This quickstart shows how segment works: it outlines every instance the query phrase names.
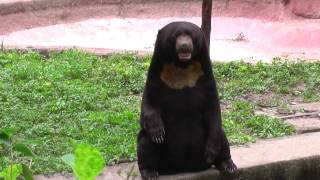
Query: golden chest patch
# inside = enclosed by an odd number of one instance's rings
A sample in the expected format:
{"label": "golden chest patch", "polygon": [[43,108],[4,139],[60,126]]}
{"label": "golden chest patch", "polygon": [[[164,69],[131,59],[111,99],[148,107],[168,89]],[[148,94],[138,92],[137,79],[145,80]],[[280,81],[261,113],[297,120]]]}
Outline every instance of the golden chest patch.
{"label": "golden chest patch", "polygon": [[198,79],[204,74],[202,70],[201,64],[198,62],[193,62],[186,68],[181,68],[174,65],[174,63],[166,64],[164,65],[161,73],[160,78],[167,86],[173,89],[179,90],[183,89],[187,87],[194,87],[196,84]]}

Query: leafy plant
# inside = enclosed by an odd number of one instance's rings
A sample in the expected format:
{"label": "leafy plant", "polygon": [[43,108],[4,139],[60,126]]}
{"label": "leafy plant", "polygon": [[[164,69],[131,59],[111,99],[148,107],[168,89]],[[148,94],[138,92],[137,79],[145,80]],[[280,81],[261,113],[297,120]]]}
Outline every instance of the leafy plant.
{"label": "leafy plant", "polygon": [[101,172],[105,165],[105,161],[100,152],[95,148],[87,144],[78,144],[75,149],[74,154],[68,154],[63,156],[62,158],[63,162],[64,162],[71,167],[74,173],[74,174],[78,180],[94,180],[96,176],[98,176],[100,172]]}
{"label": "leafy plant", "polygon": [[0,177],[3,177],[4,179],[5,180],[14,180],[22,174],[23,170],[21,164],[13,164],[11,165],[5,169],[0,173]]}
{"label": "leafy plant", "polygon": [[[14,138],[14,133],[15,135],[16,131],[14,128],[3,128],[5,129],[0,129],[0,146],[2,147],[0,153],[1,156],[8,156],[9,158],[9,166],[1,171],[0,173],[0,177],[4,178],[4,180],[14,180],[21,175],[23,176],[25,180],[33,180],[32,174],[30,169],[31,165],[31,161],[34,156],[34,154],[28,146],[24,143]],[[23,163],[26,157],[27,158],[29,159],[29,163],[30,165],[28,166]]]}

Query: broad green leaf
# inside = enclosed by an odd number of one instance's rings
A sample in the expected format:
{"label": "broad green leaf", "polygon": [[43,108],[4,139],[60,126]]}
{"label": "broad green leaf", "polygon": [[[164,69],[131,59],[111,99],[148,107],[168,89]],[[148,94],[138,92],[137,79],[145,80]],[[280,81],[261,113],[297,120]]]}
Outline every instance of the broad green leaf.
{"label": "broad green leaf", "polygon": [[33,175],[31,171],[28,166],[27,166],[24,164],[22,164],[22,170],[23,168],[22,176],[23,176],[25,180],[34,180]]}
{"label": "broad green leaf", "polygon": [[13,150],[21,153],[26,156],[32,157],[34,156],[33,152],[25,145],[20,143],[19,144],[15,144],[13,147]]}
{"label": "broad green leaf", "polygon": [[17,129],[13,128],[3,128],[1,129],[0,130],[0,134],[2,132],[8,135],[10,139],[15,133],[16,135]]}
{"label": "broad green leaf", "polygon": [[0,173],[0,177],[4,178],[4,180],[16,180],[18,176],[20,176],[23,170],[21,165],[19,164],[12,164],[14,165],[10,166],[5,169]]}
{"label": "broad green leaf", "polygon": [[11,137],[16,133],[16,129],[14,128],[3,128],[1,129],[0,130],[0,142],[2,142],[6,144],[10,144],[11,142]]}
{"label": "broad green leaf", "polygon": [[87,144],[81,144],[76,147],[75,154],[75,171],[78,179],[81,180],[94,180],[95,177],[99,175],[100,171],[101,172],[105,165],[105,161],[100,152],[95,148]]}
{"label": "broad green leaf", "polygon": [[0,130],[0,142],[9,143],[10,142],[10,138],[8,134],[4,132],[1,132]]}

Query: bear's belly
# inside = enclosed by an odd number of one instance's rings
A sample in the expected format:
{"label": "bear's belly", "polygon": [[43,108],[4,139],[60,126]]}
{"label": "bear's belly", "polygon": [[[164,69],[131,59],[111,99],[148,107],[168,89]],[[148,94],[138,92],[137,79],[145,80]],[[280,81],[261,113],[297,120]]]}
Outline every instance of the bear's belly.
{"label": "bear's belly", "polygon": [[203,121],[201,113],[197,112],[186,112],[183,114],[167,114],[163,120],[166,131],[165,138],[165,142],[162,146],[161,151],[160,166],[165,163],[166,167],[161,168],[167,168],[170,170],[179,172],[180,171],[195,171],[200,170],[208,166],[205,162],[204,155],[205,146],[206,142],[206,136],[207,132]]}
{"label": "bear's belly", "polygon": [[162,120],[164,124],[164,127],[166,131],[166,137],[169,144],[172,140],[174,147],[177,141],[178,142],[180,143],[182,147],[187,146],[194,146],[198,147],[200,142],[205,141],[207,132],[203,117],[203,115],[201,111],[193,110],[186,111],[170,110],[167,109],[162,112]]}

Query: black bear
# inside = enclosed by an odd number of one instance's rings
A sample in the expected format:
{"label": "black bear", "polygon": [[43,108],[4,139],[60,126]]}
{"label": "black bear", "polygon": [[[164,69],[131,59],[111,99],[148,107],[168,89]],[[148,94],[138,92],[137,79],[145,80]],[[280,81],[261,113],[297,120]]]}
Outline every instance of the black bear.
{"label": "black bear", "polygon": [[172,22],[158,31],[154,52],[148,73],[142,100],[140,123],[142,128],[138,136],[137,152],[138,160],[138,164],[142,179],[157,179],[158,176],[164,174],[171,174],[183,172],[193,172],[207,169],[214,165],[220,170],[225,172],[232,173],[237,169],[231,158],[229,144],[222,127],[220,105],[215,81],[212,70],[208,47],[202,31],[197,25],[187,22]]}

